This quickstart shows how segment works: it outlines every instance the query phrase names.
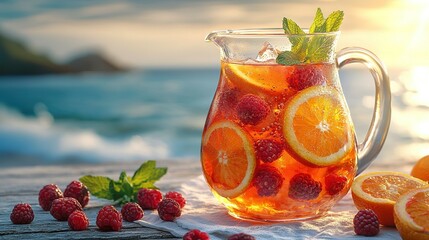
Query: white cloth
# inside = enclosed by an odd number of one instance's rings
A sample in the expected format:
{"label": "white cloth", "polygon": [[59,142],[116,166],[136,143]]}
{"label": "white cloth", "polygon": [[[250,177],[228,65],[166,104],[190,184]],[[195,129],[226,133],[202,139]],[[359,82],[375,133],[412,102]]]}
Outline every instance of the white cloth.
{"label": "white cloth", "polygon": [[[203,177],[204,176],[200,176],[182,185],[177,191],[183,194],[187,201],[186,205],[182,211],[182,215],[173,222],[166,222],[161,220],[156,211],[145,211],[145,215],[143,219],[137,222],[142,225],[148,227],[167,231],[177,237],[181,237],[191,229],[198,229],[208,233],[212,240],[217,240],[226,239],[230,235],[242,232],[253,235],[257,239],[365,239],[369,238],[355,235],[353,228],[353,218],[357,211],[353,204],[350,193],[345,196],[326,216],[317,219],[299,222],[279,223],[256,223],[239,220],[229,216],[226,210],[214,197],[211,193]],[[395,228],[382,227],[376,239],[387,239],[392,240],[401,238],[399,234]]]}

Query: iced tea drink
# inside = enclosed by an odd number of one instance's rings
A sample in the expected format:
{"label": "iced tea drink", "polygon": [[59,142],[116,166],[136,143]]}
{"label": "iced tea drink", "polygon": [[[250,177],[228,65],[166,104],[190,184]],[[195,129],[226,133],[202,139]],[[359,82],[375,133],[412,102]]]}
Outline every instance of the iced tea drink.
{"label": "iced tea drink", "polygon": [[203,132],[201,154],[203,173],[216,198],[225,205],[231,215],[239,218],[272,221],[296,220],[316,217],[324,213],[346,194],[356,173],[357,159],[357,147],[353,125],[339,83],[337,67],[334,63],[301,64],[289,66],[281,65],[275,63],[235,62],[222,61],[220,80]]}

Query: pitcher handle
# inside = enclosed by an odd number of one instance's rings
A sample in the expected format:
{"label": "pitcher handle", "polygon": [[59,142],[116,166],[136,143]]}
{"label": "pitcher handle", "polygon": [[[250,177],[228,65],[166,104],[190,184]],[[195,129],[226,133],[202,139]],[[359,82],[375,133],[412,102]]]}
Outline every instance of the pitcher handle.
{"label": "pitcher handle", "polygon": [[355,47],[348,48],[345,48],[338,52],[336,57],[338,67],[340,68],[350,63],[363,63],[368,67],[374,79],[375,85],[375,98],[374,109],[371,123],[365,137],[364,141],[358,144],[358,166],[357,175],[367,168],[379,153],[385,141],[390,124],[391,116],[391,102],[390,81],[386,69],[376,55],[366,49]]}

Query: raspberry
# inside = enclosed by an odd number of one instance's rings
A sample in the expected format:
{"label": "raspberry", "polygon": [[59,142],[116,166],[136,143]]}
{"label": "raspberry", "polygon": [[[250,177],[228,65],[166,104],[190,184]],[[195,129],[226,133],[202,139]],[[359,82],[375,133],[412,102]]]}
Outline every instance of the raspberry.
{"label": "raspberry", "polygon": [[130,222],[134,222],[134,221],[142,219],[144,215],[144,211],[142,209],[138,204],[133,202],[129,202],[124,205],[121,210],[121,213],[124,220]]}
{"label": "raspberry", "polygon": [[78,200],[82,207],[85,207],[88,203],[90,198],[88,189],[87,188],[84,184],[78,181],[72,181],[66,188],[64,192],[64,197],[70,197],[74,198]]}
{"label": "raspberry", "polygon": [[178,192],[171,191],[173,192],[169,192],[165,194],[164,198],[168,198],[173,199],[177,202],[178,202],[181,208],[183,208],[185,206],[186,202],[185,198]]}
{"label": "raspberry", "polygon": [[165,198],[167,199],[163,199],[159,204],[157,209],[158,211],[158,213],[161,219],[165,221],[174,221],[176,218],[181,216],[181,209],[179,203],[178,203],[173,199]]}
{"label": "raspberry", "polygon": [[11,220],[13,224],[28,224],[32,222],[34,218],[34,213],[30,205],[26,203],[19,203],[21,204],[16,204],[13,209],[10,216],[10,220]]}
{"label": "raspberry", "polygon": [[141,207],[143,209],[156,209],[161,201],[162,199],[162,194],[159,190],[153,189],[149,189],[143,188],[139,190],[137,197],[138,203]]}
{"label": "raspberry", "polygon": [[120,212],[115,209],[115,207],[109,205],[102,208],[98,213],[96,220],[96,224],[101,231],[120,231],[122,227],[122,216]]}
{"label": "raspberry", "polygon": [[210,238],[208,234],[197,229],[194,229],[189,231],[183,236],[183,240],[210,240]]}
{"label": "raspberry", "polygon": [[298,91],[302,90],[309,87],[317,85],[322,85],[326,80],[321,70],[313,66],[309,65],[300,65],[302,66],[297,66],[292,74],[289,78],[289,86],[294,89]]}
{"label": "raspberry", "polygon": [[278,159],[283,151],[283,147],[281,143],[273,140],[266,139],[257,140],[254,146],[257,159],[260,159],[261,161],[270,163]]}
{"label": "raspberry", "polygon": [[329,175],[325,177],[325,188],[329,195],[335,195],[339,193],[345,187],[347,180],[347,178],[343,176],[339,176],[335,174],[329,174]]}
{"label": "raspberry", "polygon": [[366,209],[364,210],[360,210],[355,216],[353,220],[354,226],[354,230],[357,235],[370,236],[374,236],[378,234],[379,232],[379,223],[378,218],[374,211],[370,209]]}
{"label": "raspberry", "polygon": [[256,238],[251,235],[243,233],[237,233],[239,234],[235,234],[228,237],[227,240],[256,240]]}
{"label": "raspberry", "polygon": [[238,100],[238,93],[239,93],[237,89],[228,89],[226,90],[221,92],[219,98],[219,107],[222,108],[222,111],[227,111],[234,108]]}
{"label": "raspberry", "polygon": [[289,192],[288,194],[290,198],[301,200],[309,200],[317,198],[322,189],[321,183],[317,181],[316,181],[308,174],[304,173],[300,173],[292,177],[290,181]]}
{"label": "raspberry", "polygon": [[60,221],[67,221],[68,217],[72,213],[76,210],[78,210],[82,211],[82,207],[78,201],[76,199],[68,197],[63,198],[55,199],[52,203],[52,205],[50,211],[51,215],[56,219]]}
{"label": "raspberry", "polygon": [[68,218],[68,224],[71,229],[75,231],[80,231],[88,229],[89,223],[89,221],[86,215],[83,211],[82,211],[77,210],[70,214],[70,215]]}
{"label": "raspberry", "polygon": [[59,198],[63,198],[63,194],[62,192],[57,185],[53,184],[48,184],[50,185],[45,185],[39,192],[39,199],[38,197],[39,204],[44,211],[49,211],[54,200]]}
{"label": "raspberry", "polygon": [[257,188],[258,194],[261,196],[272,196],[276,195],[279,191],[283,183],[284,178],[282,176],[280,172],[275,167],[265,164],[266,165],[261,165],[257,170],[254,177],[253,181],[253,185]]}
{"label": "raspberry", "polygon": [[241,122],[245,124],[256,125],[266,118],[269,113],[270,109],[267,103],[261,98],[257,96],[251,94],[247,94],[240,99],[236,107],[237,115]]}

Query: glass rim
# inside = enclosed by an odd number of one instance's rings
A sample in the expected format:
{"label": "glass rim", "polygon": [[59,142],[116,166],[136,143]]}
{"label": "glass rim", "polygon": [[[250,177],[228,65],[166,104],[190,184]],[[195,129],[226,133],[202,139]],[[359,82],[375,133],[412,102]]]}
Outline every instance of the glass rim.
{"label": "glass rim", "polygon": [[304,34],[286,34],[283,28],[245,28],[247,29],[219,30],[213,31],[207,35],[206,40],[211,40],[215,37],[236,37],[255,38],[278,37],[298,37],[321,36],[336,36],[340,35],[341,31],[336,31],[324,33],[309,33],[309,28],[305,28],[301,29],[306,33]]}

